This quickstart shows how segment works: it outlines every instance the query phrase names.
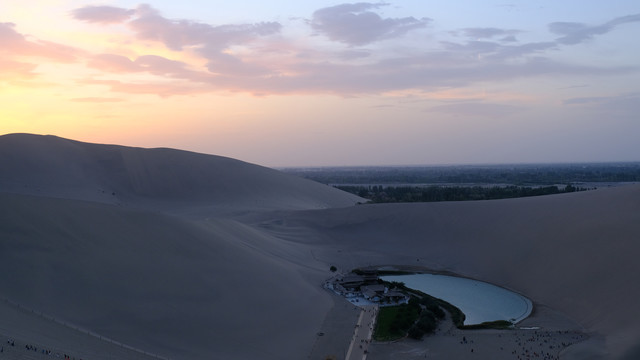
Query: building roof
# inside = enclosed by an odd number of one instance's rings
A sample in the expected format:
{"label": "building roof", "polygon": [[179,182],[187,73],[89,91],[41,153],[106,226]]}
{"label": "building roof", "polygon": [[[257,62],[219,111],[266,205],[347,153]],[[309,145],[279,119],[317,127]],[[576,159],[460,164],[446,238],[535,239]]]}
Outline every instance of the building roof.
{"label": "building roof", "polygon": [[384,293],[386,289],[386,287],[382,284],[375,284],[373,285],[367,285],[362,287],[363,292],[367,290],[371,290],[375,292]]}

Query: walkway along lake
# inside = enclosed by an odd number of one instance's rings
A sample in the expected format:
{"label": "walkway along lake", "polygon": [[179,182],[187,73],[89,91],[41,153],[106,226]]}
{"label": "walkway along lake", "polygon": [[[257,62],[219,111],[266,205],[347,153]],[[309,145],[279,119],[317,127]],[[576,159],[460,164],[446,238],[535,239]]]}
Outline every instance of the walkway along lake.
{"label": "walkway along lake", "polygon": [[452,276],[429,274],[413,274],[406,275],[381,276],[381,280],[392,282],[403,282],[406,287],[417,290],[448,302],[458,307],[466,316],[464,325],[472,325],[490,321],[505,320],[516,323],[529,316],[533,307],[531,301],[524,296],[491,284],[475,280]]}

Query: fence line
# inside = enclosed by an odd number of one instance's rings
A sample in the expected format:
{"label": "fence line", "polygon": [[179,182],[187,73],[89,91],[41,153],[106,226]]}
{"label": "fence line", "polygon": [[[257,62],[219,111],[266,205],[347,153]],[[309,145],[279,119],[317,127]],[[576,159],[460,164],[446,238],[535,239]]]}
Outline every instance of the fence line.
{"label": "fence line", "polygon": [[0,298],[7,304],[24,312],[31,313],[39,316],[43,318],[74,330],[88,335],[98,339],[121,347],[156,359],[165,360],[171,360],[168,358],[142,350],[109,338],[72,324],[60,320],[50,315],[45,314],[39,311],[24,306],[7,298]]}

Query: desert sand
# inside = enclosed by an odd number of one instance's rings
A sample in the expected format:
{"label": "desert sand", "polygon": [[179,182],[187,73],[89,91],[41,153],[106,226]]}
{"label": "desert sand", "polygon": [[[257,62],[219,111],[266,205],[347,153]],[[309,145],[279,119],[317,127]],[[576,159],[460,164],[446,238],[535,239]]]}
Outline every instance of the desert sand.
{"label": "desert sand", "polygon": [[[236,160],[169,149],[146,149],[84,143],[48,136],[17,134],[0,136],[0,311],[4,314],[0,336],[89,359],[158,357],[176,359],[309,359],[343,358],[360,311],[322,288],[333,264],[342,272],[364,266],[414,266],[435,271],[444,271],[493,283],[525,295],[535,303],[534,315],[522,323],[556,335],[553,341],[565,339],[558,330],[585,337],[560,352],[561,359],[635,359],[640,353],[640,308],[636,306],[640,290],[638,283],[640,244],[640,186],[630,186],[535,198],[449,203],[355,205],[364,200],[323,185]],[[415,358],[414,354],[455,356],[460,349],[457,330],[446,330],[421,342],[402,341],[394,344],[373,344],[367,359],[403,358]],[[492,353],[510,344],[516,333],[474,332],[475,355]],[[122,348],[129,351],[113,357],[108,354]],[[86,341],[78,341],[78,334],[86,334]]]}
{"label": "desert sand", "polygon": [[503,359],[550,359],[567,358],[567,351],[593,338],[579,329],[569,320],[544,308],[540,308],[537,313],[519,324],[517,329],[503,330],[460,330],[455,327],[448,317],[438,328],[434,334],[428,336],[421,341],[407,339],[390,344],[384,343],[373,343],[370,347],[371,358],[380,359],[443,359],[447,358],[458,359],[498,360]]}

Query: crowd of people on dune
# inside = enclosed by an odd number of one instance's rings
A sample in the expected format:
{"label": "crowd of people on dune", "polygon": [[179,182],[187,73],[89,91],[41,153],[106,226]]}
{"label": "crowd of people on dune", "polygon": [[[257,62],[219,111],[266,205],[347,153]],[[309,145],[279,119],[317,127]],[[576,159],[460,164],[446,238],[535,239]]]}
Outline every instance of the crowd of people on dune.
{"label": "crowd of people on dune", "polygon": [[[52,351],[52,350],[41,347],[39,348],[36,346],[31,344],[25,343],[24,347],[24,351],[32,352],[46,356],[54,357],[58,359],[73,360],[84,360],[81,358],[76,358],[66,354]],[[13,339],[7,339],[7,350],[14,350],[20,348],[20,346],[16,346],[16,341]],[[0,354],[5,354],[5,349],[4,345],[0,347]]]}
{"label": "crowd of people on dune", "polygon": [[[586,337],[583,333],[564,331],[558,331],[557,334],[570,334],[572,341],[561,341],[554,338],[554,333],[548,331],[540,332],[535,330],[532,335],[524,337],[517,333],[516,334],[516,342],[519,348],[512,351],[513,354],[518,356],[518,359],[542,359],[547,360],[557,359],[559,358],[551,352],[573,345],[576,342],[584,341]],[[545,351],[544,348],[548,346],[549,351]],[[538,347],[537,351],[534,347]]]}
{"label": "crowd of people on dune", "polygon": [[[510,351],[514,359],[523,360],[533,360],[537,359],[546,360],[557,360],[559,351],[576,343],[586,339],[586,335],[579,332],[571,331],[532,331],[529,335],[518,331],[514,331],[512,334],[515,346]],[[470,353],[477,352],[477,348],[481,346],[472,339],[474,335],[468,334],[462,336],[459,343],[470,348]],[[506,346],[500,346],[500,351],[509,351]],[[499,337],[508,336],[508,333],[496,335]]]}

